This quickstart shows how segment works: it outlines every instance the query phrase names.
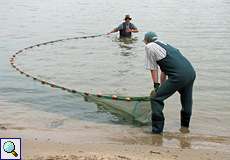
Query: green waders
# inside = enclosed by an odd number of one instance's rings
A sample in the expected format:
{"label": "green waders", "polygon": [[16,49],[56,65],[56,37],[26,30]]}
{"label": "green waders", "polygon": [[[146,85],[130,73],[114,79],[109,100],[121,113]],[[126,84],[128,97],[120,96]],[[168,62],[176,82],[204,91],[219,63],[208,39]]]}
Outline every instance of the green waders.
{"label": "green waders", "polygon": [[162,84],[161,85],[157,91],[155,96],[151,97],[152,119],[152,132],[155,133],[160,133],[163,131],[164,125],[164,120],[165,120],[162,110],[163,112],[164,104],[164,100],[166,99],[177,91],[180,93],[181,105],[182,105],[181,114],[181,126],[185,127],[189,127],[190,118],[192,113],[192,95],[193,83],[195,79],[196,75],[194,70],[192,66],[188,60],[181,54],[179,50],[169,45],[164,44],[157,41],[158,42],[153,42],[159,45],[166,50],[166,57],[163,59],[157,62],[160,67],[161,71],[165,73],[168,77],[168,79]]}

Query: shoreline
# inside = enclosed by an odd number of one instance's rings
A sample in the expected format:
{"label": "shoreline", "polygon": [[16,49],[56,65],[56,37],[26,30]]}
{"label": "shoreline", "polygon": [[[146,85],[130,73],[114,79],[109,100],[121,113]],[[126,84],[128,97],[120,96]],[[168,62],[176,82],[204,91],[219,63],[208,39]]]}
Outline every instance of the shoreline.
{"label": "shoreline", "polygon": [[230,137],[198,134],[193,133],[185,134],[178,132],[164,132],[163,136],[148,134],[145,127],[135,127],[131,125],[96,123],[88,121],[83,121],[76,119],[71,119],[62,115],[58,114],[35,110],[26,105],[14,104],[4,101],[0,101],[0,108],[3,114],[0,118],[0,138],[11,138],[18,137],[22,138],[22,151],[23,159],[42,160],[156,160],[185,160],[183,159],[192,160],[194,159],[207,160],[213,159],[218,160],[226,160],[230,159],[230,152],[228,149],[230,145]]}
{"label": "shoreline", "polygon": [[[70,160],[113,160],[150,160],[154,159],[165,160],[181,160],[185,159],[190,160],[194,159],[207,160],[213,159],[218,160],[226,160],[230,158],[230,152],[226,150],[227,151],[219,151],[212,149],[202,149],[186,148],[184,149],[176,147],[169,147],[153,145],[145,144],[129,144],[125,142],[127,141],[120,142],[106,138],[101,135],[90,136],[86,134],[87,135],[82,135],[81,132],[73,131],[63,133],[63,131],[59,131],[55,129],[38,131],[37,130],[29,129],[22,130],[18,129],[0,129],[0,133],[1,137],[16,137],[20,136],[22,139],[22,145],[23,159],[44,160],[57,160],[61,159]],[[121,135],[117,137],[125,138]],[[94,137],[98,138],[93,141]]]}

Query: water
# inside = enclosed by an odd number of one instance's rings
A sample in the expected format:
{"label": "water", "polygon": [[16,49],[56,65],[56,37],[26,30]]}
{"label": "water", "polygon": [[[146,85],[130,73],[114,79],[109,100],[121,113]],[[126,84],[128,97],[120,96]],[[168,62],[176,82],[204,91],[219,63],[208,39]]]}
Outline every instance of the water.
{"label": "water", "polygon": [[[133,18],[132,22],[139,28],[140,32],[135,34],[131,42],[122,42],[115,35],[99,37],[92,39],[74,40],[54,44],[32,49],[26,54],[19,57],[17,63],[28,72],[49,80],[80,90],[93,92],[112,93],[124,95],[147,95],[152,87],[149,72],[144,69],[144,51],[143,36],[146,31],[154,31],[159,35],[160,39],[173,45],[180,49],[188,59],[192,62],[197,73],[194,89],[194,109],[191,127],[192,133],[209,135],[230,136],[230,109],[229,105],[230,93],[230,68],[229,63],[230,57],[228,52],[230,48],[230,3],[225,0],[186,1],[182,0],[174,1],[131,1],[99,0],[93,1],[87,0],[83,1],[77,0],[52,0],[48,1],[40,0],[31,1],[27,0],[13,0],[9,1],[0,1],[0,42],[0,75],[0,97],[10,103],[28,105],[34,110],[60,114],[72,119],[77,119],[107,123],[113,123],[118,119],[111,115],[103,112],[99,112],[94,104],[85,102],[81,97],[60,91],[51,89],[20,75],[11,68],[8,61],[10,56],[17,50],[37,43],[69,37],[92,35],[109,32],[113,28],[120,24],[125,14],[130,14]],[[176,131],[179,126],[179,115],[180,105],[177,93],[167,101],[165,109],[166,122],[165,131]],[[0,111],[4,114],[5,110]]]}

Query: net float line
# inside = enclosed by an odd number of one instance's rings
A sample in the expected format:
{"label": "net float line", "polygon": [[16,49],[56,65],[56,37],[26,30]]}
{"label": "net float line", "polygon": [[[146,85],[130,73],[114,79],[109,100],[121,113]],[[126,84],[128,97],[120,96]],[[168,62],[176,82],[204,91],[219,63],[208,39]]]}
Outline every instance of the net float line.
{"label": "net float line", "polygon": [[48,81],[38,78],[38,77],[31,74],[27,73],[17,66],[16,61],[16,57],[28,50],[35,48],[59,42],[62,42],[70,40],[81,39],[94,38],[99,37],[104,35],[106,34],[98,34],[100,35],[96,35],[77,37],[73,37],[62,39],[54,40],[36,44],[29,46],[15,52],[11,57],[9,61],[11,65],[16,71],[20,73],[20,74],[32,79],[33,80],[39,82],[43,85],[46,85],[52,88],[55,88],[75,94],[78,94],[85,97],[90,96],[94,96],[100,98],[110,99],[113,100],[132,101],[150,101],[150,97],[149,96],[141,97],[122,96],[114,95],[104,95],[100,93],[96,94],[94,94],[86,92],[78,91],[74,89],[65,87]]}

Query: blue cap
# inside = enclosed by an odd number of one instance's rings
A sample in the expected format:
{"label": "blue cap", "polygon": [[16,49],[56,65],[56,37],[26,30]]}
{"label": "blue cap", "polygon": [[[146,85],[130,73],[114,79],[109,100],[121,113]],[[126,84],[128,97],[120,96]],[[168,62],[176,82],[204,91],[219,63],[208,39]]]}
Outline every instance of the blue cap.
{"label": "blue cap", "polygon": [[158,39],[158,38],[155,32],[147,32],[145,35],[144,39],[148,42],[153,42]]}

